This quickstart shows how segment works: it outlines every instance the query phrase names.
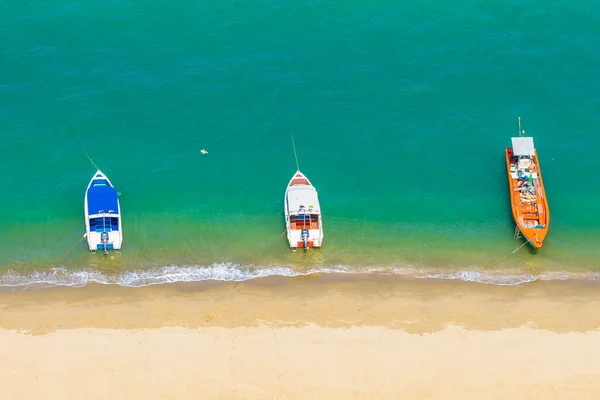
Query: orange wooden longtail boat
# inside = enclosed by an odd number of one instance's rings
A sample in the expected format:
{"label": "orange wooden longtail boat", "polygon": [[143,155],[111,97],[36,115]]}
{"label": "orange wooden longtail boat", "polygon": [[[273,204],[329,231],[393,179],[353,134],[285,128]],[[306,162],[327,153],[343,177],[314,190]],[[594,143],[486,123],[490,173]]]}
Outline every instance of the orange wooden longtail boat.
{"label": "orange wooden longtail boat", "polygon": [[524,136],[525,131],[521,129],[520,117],[518,121],[519,137],[512,137],[512,147],[506,149],[506,161],[510,191],[510,196],[513,216],[516,223],[515,235],[521,233],[534,248],[541,248],[548,231],[550,219],[550,214],[537,153],[534,146],[533,138]]}

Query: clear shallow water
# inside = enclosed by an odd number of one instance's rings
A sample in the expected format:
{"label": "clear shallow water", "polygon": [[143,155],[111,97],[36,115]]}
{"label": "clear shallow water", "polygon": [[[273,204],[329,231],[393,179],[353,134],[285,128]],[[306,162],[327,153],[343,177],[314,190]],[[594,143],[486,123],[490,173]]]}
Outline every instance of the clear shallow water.
{"label": "clear shallow water", "polygon": [[[555,5],[537,1],[492,4],[461,2],[450,5],[436,1],[402,2],[223,2],[211,5],[182,2],[35,2],[1,7],[5,16],[0,23],[3,73],[0,78],[1,156],[0,283],[41,273],[100,274],[108,281],[126,281],[131,274],[173,275],[172,265],[200,279],[219,275],[214,266],[226,266],[233,276],[285,269],[291,274],[337,269],[349,272],[378,269],[424,275],[495,272],[498,276],[561,276],[575,273],[590,277],[599,269],[600,200],[598,143],[600,46],[593,18],[600,6],[579,1]],[[542,251],[523,249],[500,264],[494,264],[516,248],[502,153],[516,130],[516,116],[522,116],[525,129],[536,141],[551,211],[551,229]],[[106,173],[121,194],[125,236],[123,252],[112,259],[87,253],[82,243],[64,256],[83,233],[83,194],[94,169],[80,147],[79,133],[95,163]],[[307,254],[291,253],[281,235],[283,192],[295,168],[290,135],[295,137],[301,168],[318,188],[326,225],[324,249]]]}

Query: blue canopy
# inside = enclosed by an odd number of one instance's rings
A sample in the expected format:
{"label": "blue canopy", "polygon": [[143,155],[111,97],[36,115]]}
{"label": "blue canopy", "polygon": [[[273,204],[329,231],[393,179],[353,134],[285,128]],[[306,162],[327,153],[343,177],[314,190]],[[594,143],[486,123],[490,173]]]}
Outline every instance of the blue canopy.
{"label": "blue canopy", "polygon": [[93,180],[92,184],[87,192],[88,208],[89,215],[104,213],[109,213],[119,214],[118,199],[117,191],[111,186],[107,180],[101,179]]}

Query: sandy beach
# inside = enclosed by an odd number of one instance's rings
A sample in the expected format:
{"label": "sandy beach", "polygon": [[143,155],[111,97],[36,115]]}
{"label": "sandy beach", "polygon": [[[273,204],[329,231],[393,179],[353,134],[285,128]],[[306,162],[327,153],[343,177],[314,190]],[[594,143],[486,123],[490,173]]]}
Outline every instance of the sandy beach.
{"label": "sandy beach", "polygon": [[300,278],[268,278],[240,283],[197,283],[164,285],[134,289],[94,284],[85,288],[59,288],[0,294],[0,350],[4,360],[0,368],[0,398],[21,399],[382,399],[593,399],[600,397],[600,285],[594,282],[572,281],[535,282],[516,286],[497,286],[457,281],[403,279],[378,275],[345,276],[319,275]]}

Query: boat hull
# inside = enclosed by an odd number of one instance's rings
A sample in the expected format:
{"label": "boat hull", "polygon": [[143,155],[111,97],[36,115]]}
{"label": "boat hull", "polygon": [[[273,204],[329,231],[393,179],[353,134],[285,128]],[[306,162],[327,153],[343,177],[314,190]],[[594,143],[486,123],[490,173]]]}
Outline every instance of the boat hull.
{"label": "boat hull", "polygon": [[284,198],[284,212],[287,237],[290,248],[294,249],[301,248],[317,248],[321,247],[323,238],[323,232],[322,219],[317,191],[306,177],[298,170],[292,178],[287,186]]}
{"label": "boat hull", "polygon": [[518,230],[535,249],[541,248],[548,232],[550,221],[550,214],[542,177],[541,170],[536,150],[532,158],[533,166],[530,180],[533,191],[524,189],[520,182],[523,183],[523,179],[519,177],[519,171],[516,159],[513,155],[513,148],[507,148],[505,152],[510,194],[512,214]]}
{"label": "boat hull", "polygon": [[117,250],[121,249],[123,240],[122,229],[122,221],[120,211],[120,206],[117,193],[110,181],[101,171],[97,171],[88,185],[84,199],[84,211],[86,231],[86,240],[90,251],[105,250]]}

